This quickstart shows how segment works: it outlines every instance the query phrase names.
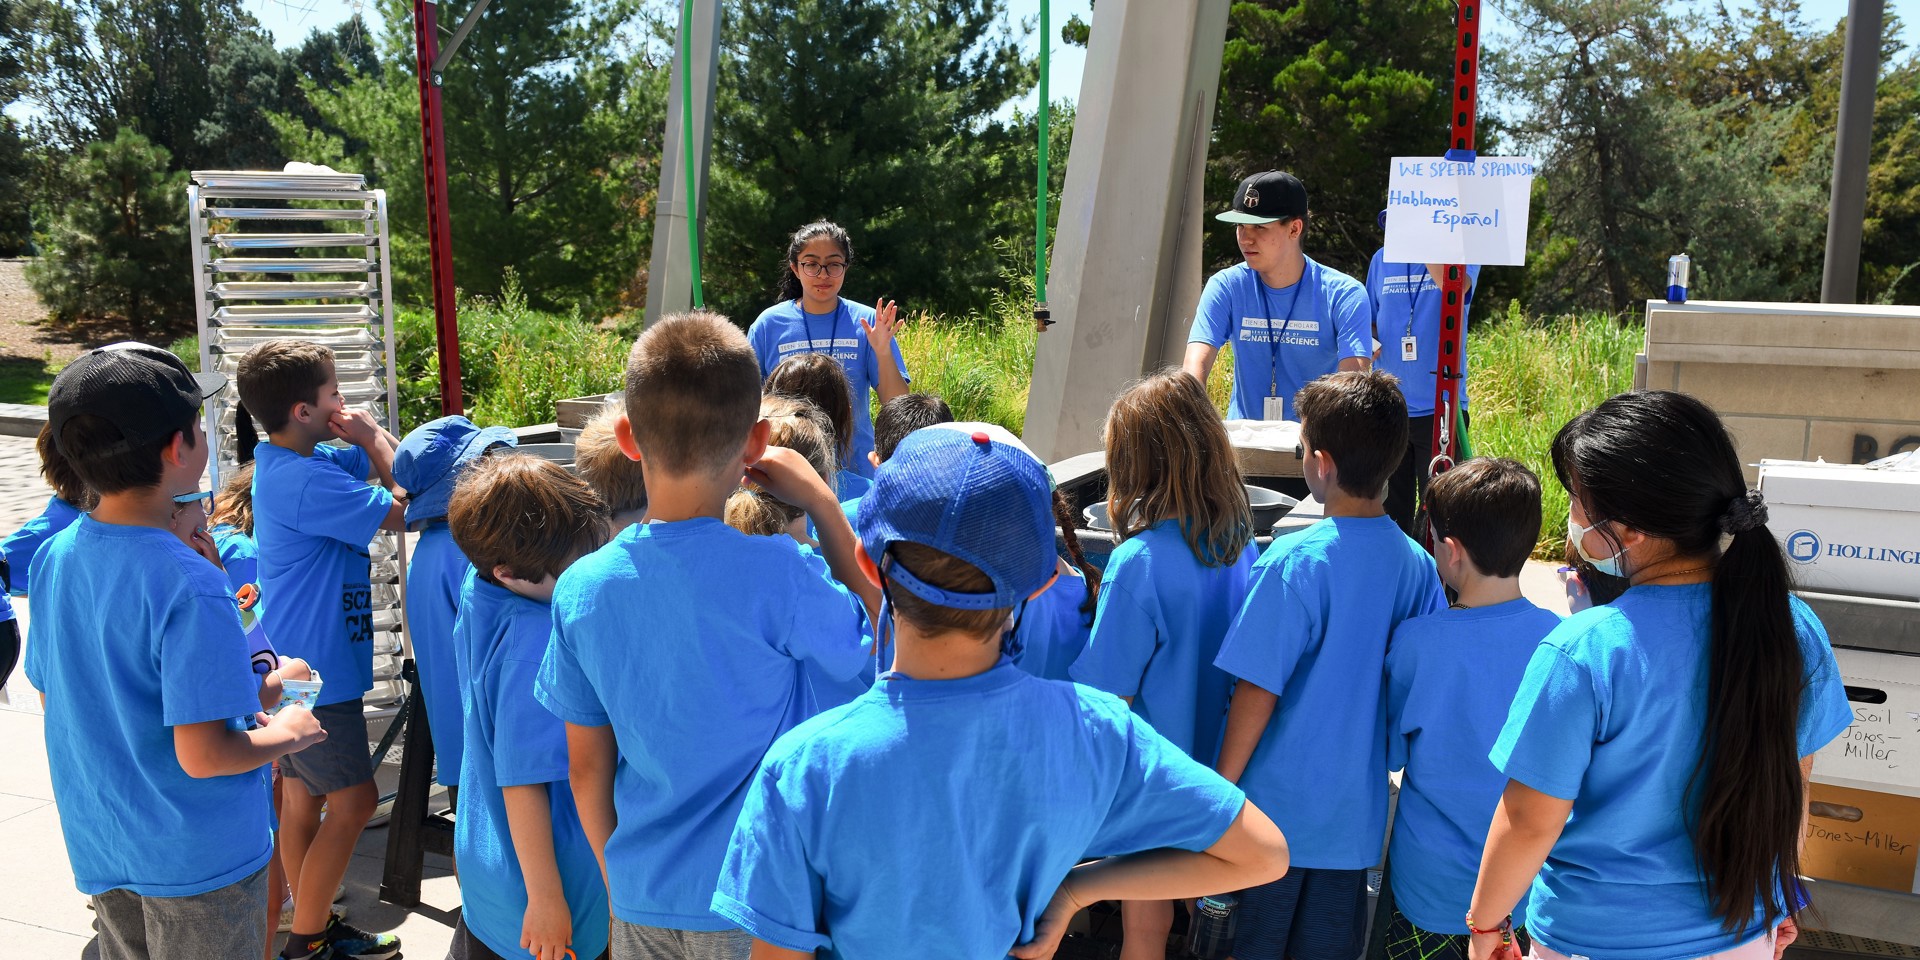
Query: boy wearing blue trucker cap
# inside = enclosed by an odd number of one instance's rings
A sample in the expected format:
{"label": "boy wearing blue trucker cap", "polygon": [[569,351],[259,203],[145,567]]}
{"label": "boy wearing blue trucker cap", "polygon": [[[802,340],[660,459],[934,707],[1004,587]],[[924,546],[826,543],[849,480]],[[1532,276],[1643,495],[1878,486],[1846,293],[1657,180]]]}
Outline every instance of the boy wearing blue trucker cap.
{"label": "boy wearing blue trucker cap", "polygon": [[497,448],[517,446],[517,438],[506,427],[479,428],[464,416],[452,415],[418,426],[400,442],[393,459],[394,482],[409,493],[405,511],[406,526],[419,534],[407,564],[406,619],[436,759],[436,781],[457,789],[461,769],[464,725],[461,691],[465,674],[461,651],[452,639],[463,583],[472,566],[453,540],[447,521],[449,501],[464,467]]}
{"label": "boy wearing blue trucker cap", "polygon": [[[843,584],[860,577],[852,532],[828,486],[796,452],[768,447],[757,361],[744,335],[723,316],[702,311],[662,318],[639,336],[628,361],[616,441],[644,469],[648,522],[627,528],[559,576],[552,599],[553,631],[536,683],[535,696],[567,725],[569,777],[582,826],[605,871],[613,917],[609,934],[613,958],[746,960],[751,938],[709,907],[728,839],[756,766],[774,739],[815,712],[802,660],[838,681],[860,674],[870,657],[863,592]],[[819,537],[820,555],[806,554],[791,537],[752,537],[726,525],[720,516],[744,476],[809,514]]]}
{"label": "boy wearing blue trucker cap", "polygon": [[867,694],[796,727],[775,743],[749,784],[712,909],[754,934],[756,959],[845,958],[1051,956],[1074,913],[1095,900],[1191,897],[1264,883],[1285,873],[1287,844],[1273,824],[1234,787],[1160,737],[1115,697],[1069,683],[1043,680],[1016,668],[1001,648],[1015,606],[1048,588],[1056,572],[1046,469],[999,427],[948,423],[913,432],[882,467],[860,510],[861,568],[883,591],[897,648],[892,667]]}

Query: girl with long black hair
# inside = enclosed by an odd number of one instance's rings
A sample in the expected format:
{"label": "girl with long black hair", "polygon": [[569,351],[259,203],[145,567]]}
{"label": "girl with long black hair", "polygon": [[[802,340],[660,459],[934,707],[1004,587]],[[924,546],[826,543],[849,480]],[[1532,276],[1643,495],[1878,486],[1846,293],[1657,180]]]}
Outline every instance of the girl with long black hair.
{"label": "girl with long black hair", "polygon": [[896,303],[883,299],[872,307],[843,298],[840,294],[854,257],[850,240],[844,228],[825,220],[804,225],[790,237],[780,287],[782,301],[764,310],[747,331],[765,379],[784,360],[799,353],[822,353],[840,363],[852,388],[853,429],[841,467],[863,478],[872,478],[873,467],[867,455],[874,449],[869,394],[878,393],[881,404],[908,392],[906,368],[895,337],[903,322]]}
{"label": "girl with long black hair", "polygon": [[1789,593],[1788,569],[1758,492],[1748,488],[1728,432],[1708,406],[1682,393],[1647,391],[1618,395],[1564,425],[1551,447],[1555,470],[1572,497],[1568,533],[1575,550],[1604,574],[1625,576],[1632,584],[1621,597],[1568,618],[1536,650],[1491,758],[1510,779],[1493,820],[1470,909],[1473,960],[1501,954],[1514,907],[1532,890],[1525,921],[1537,958],[1556,960],[1575,955],[1614,960],[1678,960],[1718,956],[1742,960],[1772,960],[1796,932],[1792,914],[1803,905],[1796,880],[1812,755],[1846,728],[1852,716],[1825,631],[1809,609]]}

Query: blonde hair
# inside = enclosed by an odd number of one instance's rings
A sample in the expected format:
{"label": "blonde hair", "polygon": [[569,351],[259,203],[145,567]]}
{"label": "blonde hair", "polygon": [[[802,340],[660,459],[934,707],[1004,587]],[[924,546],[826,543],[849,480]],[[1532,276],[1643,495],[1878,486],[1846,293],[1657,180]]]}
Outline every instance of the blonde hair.
{"label": "blonde hair", "polygon": [[[805,458],[824,482],[831,486],[836,472],[836,453],[831,425],[825,413],[808,400],[776,393],[761,400],[760,416],[770,424],[770,445],[792,449]],[[804,514],[801,509],[781,501],[763,490],[744,486],[729,497],[723,516],[727,524],[749,535],[772,535],[785,533],[789,525]]]}
{"label": "blonde hair", "polygon": [[1160,520],[1176,519],[1192,555],[1205,566],[1231,566],[1254,537],[1251,513],[1239,468],[1224,426],[1199,381],[1182,371],[1167,369],[1130,384],[1110,409],[1104,432],[1109,484],[1108,510],[1115,530],[1126,540]]}
{"label": "blonde hair", "polygon": [[627,457],[618,444],[613,425],[625,410],[619,404],[610,404],[588,421],[575,442],[575,466],[578,473],[606,502],[613,514],[620,514],[644,509],[648,503],[642,464]]}

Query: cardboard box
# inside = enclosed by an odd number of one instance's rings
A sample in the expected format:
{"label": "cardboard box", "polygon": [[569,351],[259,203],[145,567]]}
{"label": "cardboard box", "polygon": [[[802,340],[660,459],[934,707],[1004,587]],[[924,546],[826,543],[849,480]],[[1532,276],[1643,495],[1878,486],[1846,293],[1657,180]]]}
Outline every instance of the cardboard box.
{"label": "cardboard box", "polygon": [[1802,859],[1802,873],[1811,877],[1901,892],[1920,893],[1920,877],[1915,876],[1920,865],[1920,799],[1815,783],[1812,787],[1810,810]]}
{"label": "cardboard box", "polygon": [[1885,470],[1847,464],[1762,460],[1759,469],[1759,488],[1768,503],[1769,525],[1789,559],[1797,586],[1820,591],[1908,600],[1920,599],[1920,470]]}
{"label": "cardboard box", "polygon": [[[1853,724],[1816,754],[1813,776],[1817,783],[1920,798],[1920,657],[1836,647],[1835,653],[1853,713]],[[1920,830],[1920,819],[1910,825]]]}

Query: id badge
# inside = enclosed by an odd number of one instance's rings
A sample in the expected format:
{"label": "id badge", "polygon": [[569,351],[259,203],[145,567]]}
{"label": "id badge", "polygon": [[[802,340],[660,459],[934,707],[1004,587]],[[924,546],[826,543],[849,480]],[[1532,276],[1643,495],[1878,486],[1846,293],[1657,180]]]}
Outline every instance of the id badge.
{"label": "id badge", "polygon": [[1413,336],[1406,336],[1401,339],[1401,357],[1403,362],[1414,362],[1417,358],[1417,339]]}
{"label": "id badge", "polygon": [[1264,400],[1263,419],[1269,421],[1280,421],[1285,419],[1284,399],[1279,397],[1266,397]]}

